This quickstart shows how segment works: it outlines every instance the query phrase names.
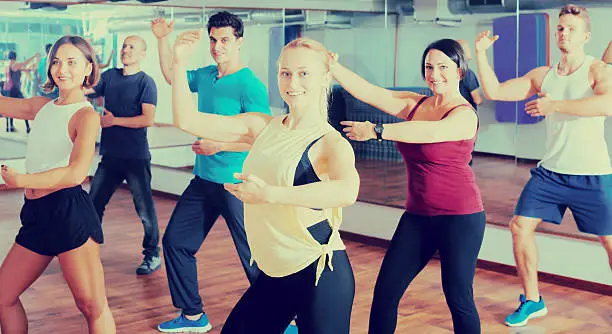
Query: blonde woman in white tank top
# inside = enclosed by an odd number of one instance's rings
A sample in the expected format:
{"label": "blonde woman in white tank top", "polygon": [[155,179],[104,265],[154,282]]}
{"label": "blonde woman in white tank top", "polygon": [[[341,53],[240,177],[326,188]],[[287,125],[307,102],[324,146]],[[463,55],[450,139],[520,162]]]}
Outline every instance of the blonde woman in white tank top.
{"label": "blonde woman in white tank top", "polygon": [[28,139],[28,150],[26,156],[26,174],[21,174],[6,166],[2,165],[1,176],[8,187],[25,188],[25,203],[21,212],[22,226],[11,249],[0,267],[0,324],[2,333],[28,333],[27,318],[19,297],[43,272],[51,260],[57,255],[64,276],[72,292],[77,306],[86,318],[90,333],[103,334],[116,332],[114,320],[109,308],[105,294],[104,278],[98,245],[103,242],[101,226],[91,201],[80,185],[88,175],[95,150],[95,143],[100,125],[100,119],[86,99],[82,90],[93,86],[99,78],[91,45],[79,36],[64,36],[57,41],[50,51],[47,73],[49,78],[44,87],[48,90],[59,87],[59,98],[53,100],[43,97],[27,99],[0,98],[0,115],[21,119],[34,120],[33,127]]}
{"label": "blonde woman in white tank top", "polygon": [[[354,278],[338,230],[341,220],[340,208],[354,203],[358,194],[359,179],[354,163],[354,153],[349,143],[327,123],[327,95],[331,79],[329,71],[329,52],[318,42],[307,39],[294,40],[284,48],[279,59],[279,88],[281,96],[289,106],[290,114],[277,117],[256,113],[247,113],[236,116],[222,116],[198,112],[192,101],[184,74],[187,61],[201,37],[201,31],[185,32],[176,39],[174,50],[172,88],[174,124],[182,130],[203,138],[226,142],[241,142],[251,144],[252,148],[244,164],[243,173],[236,176],[242,183],[225,185],[226,189],[245,203],[245,227],[253,258],[262,272],[238,303],[226,321],[222,333],[259,333],[281,334],[296,315],[300,334],[316,333],[348,334],[354,290]],[[304,164],[311,166],[310,179],[306,184],[296,185],[297,171]]]}
{"label": "blonde woman in white tank top", "polygon": [[586,8],[568,4],[560,10],[555,34],[557,45],[561,53],[561,60],[553,66],[543,66],[532,70],[523,76],[500,83],[487,60],[486,51],[497,40],[498,36],[489,37],[489,32],[483,32],[476,38],[476,52],[480,80],[487,99],[505,101],[520,101],[539,93],[538,98],[526,104],[525,111],[532,116],[544,116],[547,127],[547,149],[545,155],[536,168],[532,169],[532,177],[523,190],[510,225],[512,233],[517,269],[524,291],[520,298],[520,306],[505,319],[506,326],[525,326],[529,319],[546,315],[547,309],[538,289],[537,266],[537,252],[534,235],[537,225],[543,221],[560,224],[566,207],[571,210],[580,231],[598,236],[609,257],[610,267],[612,268],[612,179],[612,169],[604,134],[604,118],[612,115],[612,68],[600,60],[585,54],[584,46],[590,39],[590,17]]}

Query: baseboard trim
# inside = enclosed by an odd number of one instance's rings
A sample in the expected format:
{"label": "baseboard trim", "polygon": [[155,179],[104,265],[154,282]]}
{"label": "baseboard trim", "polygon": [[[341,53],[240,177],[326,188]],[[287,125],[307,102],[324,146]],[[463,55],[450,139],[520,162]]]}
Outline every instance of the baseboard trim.
{"label": "baseboard trim", "polygon": [[[575,289],[599,294],[607,296],[612,296],[612,286],[604,284],[582,280],[550,273],[539,272],[539,281]],[[378,247],[387,248],[391,244],[389,240],[363,235],[351,232],[341,231],[340,234],[343,239]],[[480,259],[476,262],[478,268],[508,275],[516,276],[516,268],[513,266]]]}
{"label": "baseboard trim", "polygon": [[472,154],[474,156],[493,157],[506,160],[514,160],[516,163],[521,164],[535,165],[541,160],[539,159],[523,158],[505,154],[486,152],[481,152],[473,151]]}
{"label": "baseboard trim", "polygon": [[388,248],[390,241],[385,239],[374,237],[364,235],[356,233],[344,231],[340,231],[341,238],[344,240],[348,240],[361,243],[368,245],[384,248]]}
{"label": "baseboard trim", "polygon": [[[154,196],[157,196],[162,198],[174,200],[178,200],[180,197],[180,195],[178,195],[162,191],[158,190],[152,189],[152,192]],[[128,189],[127,184],[122,184],[123,187],[124,185],[126,189]]]}
{"label": "baseboard trim", "polygon": [[[612,296],[612,286],[604,284],[582,280],[550,273],[539,272],[538,277],[540,281],[566,287],[579,290],[595,293],[608,296]],[[478,268],[504,274],[516,276],[516,268],[510,265],[479,259],[477,263]]]}

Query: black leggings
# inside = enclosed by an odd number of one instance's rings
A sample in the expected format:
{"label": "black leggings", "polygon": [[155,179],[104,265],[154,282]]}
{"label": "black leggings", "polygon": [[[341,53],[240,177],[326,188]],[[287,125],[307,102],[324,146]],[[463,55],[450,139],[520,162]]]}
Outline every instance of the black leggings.
{"label": "black leggings", "polygon": [[376,284],[370,317],[369,334],[393,334],[396,327],[399,302],[410,283],[425,266],[438,249],[440,257],[442,284],[447,304],[451,312],[455,333],[468,334],[481,333],[480,321],[473,297],[473,282],[477,258],[481,247],[486,223],[484,212],[465,215],[427,216],[415,215],[405,212],[400,221],[384,258]]}
{"label": "black leggings", "polygon": [[[15,87],[13,89],[6,91],[2,91],[2,95],[9,97],[16,98],[24,98],[23,94],[22,93],[19,88]],[[6,132],[10,132],[14,131],[14,122],[13,118],[6,117]],[[25,120],[26,128],[26,130],[29,134],[30,130],[29,121]]]}
{"label": "black leggings", "polygon": [[[334,270],[330,271],[327,263],[317,286],[315,286],[316,261],[301,271],[285,277],[270,277],[262,271],[256,280],[238,302],[228,317],[222,330],[222,334],[281,334],[295,317],[300,334],[349,334],[350,319],[355,289],[355,283],[353,274],[346,251],[334,251],[332,261]],[[324,221],[312,226],[308,229],[315,239],[321,243],[326,243],[330,236],[331,230],[328,223]]]}

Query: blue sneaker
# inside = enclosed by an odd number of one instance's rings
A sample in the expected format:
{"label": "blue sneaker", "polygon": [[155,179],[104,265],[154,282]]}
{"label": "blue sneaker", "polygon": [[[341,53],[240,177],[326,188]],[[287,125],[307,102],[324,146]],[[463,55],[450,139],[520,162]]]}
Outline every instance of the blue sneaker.
{"label": "blue sneaker", "polygon": [[209,322],[207,315],[203,313],[199,320],[188,320],[182,312],[178,317],[172,320],[162,323],[158,325],[158,330],[165,333],[179,333],[186,332],[205,333],[211,330],[213,328]]}
{"label": "blue sneaker", "polygon": [[520,296],[520,305],[515,312],[507,316],[505,322],[506,326],[515,327],[525,326],[529,319],[545,316],[548,312],[543,299],[540,295],[540,302],[535,302],[530,300],[526,300],[526,298],[522,293]]}
{"label": "blue sneaker", "polygon": [[284,334],[298,334],[298,329],[296,325],[290,324],[286,329],[284,332]]}

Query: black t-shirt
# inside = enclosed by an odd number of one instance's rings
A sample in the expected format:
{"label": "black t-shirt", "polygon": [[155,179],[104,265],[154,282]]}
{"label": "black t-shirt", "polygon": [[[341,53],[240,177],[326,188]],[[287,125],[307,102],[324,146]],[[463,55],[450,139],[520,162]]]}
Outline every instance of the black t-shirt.
{"label": "black t-shirt", "polygon": [[[142,115],[142,103],[157,105],[157,90],[154,80],[142,71],[134,74],[125,76],[121,68],[114,68],[103,72],[99,82],[95,88],[96,96],[105,96],[105,108],[116,117],[133,117]],[[113,126],[102,129],[100,149],[100,155],[118,158],[143,159],[151,159],[147,137],[147,128],[130,128],[118,126]]]}
{"label": "black t-shirt", "polygon": [[472,91],[480,87],[478,80],[474,72],[469,68],[466,74],[459,84],[460,94],[472,105],[475,110],[477,109],[477,105],[474,101],[471,94]]}

